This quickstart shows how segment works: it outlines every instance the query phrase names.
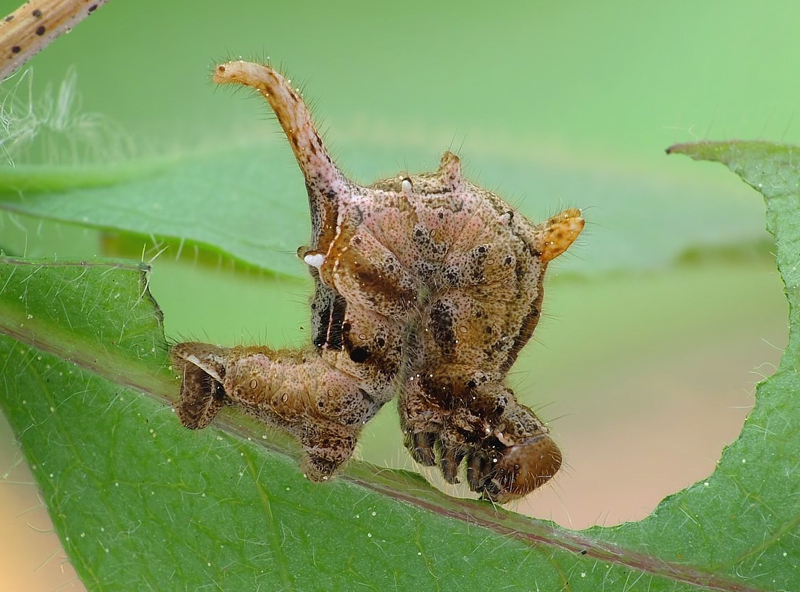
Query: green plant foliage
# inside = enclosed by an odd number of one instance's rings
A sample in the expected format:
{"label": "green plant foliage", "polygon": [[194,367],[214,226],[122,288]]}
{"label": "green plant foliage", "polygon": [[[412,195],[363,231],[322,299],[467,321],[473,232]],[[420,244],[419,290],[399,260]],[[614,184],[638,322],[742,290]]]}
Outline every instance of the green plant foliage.
{"label": "green plant foliage", "polygon": [[[283,140],[224,151],[122,165],[79,167],[36,165],[0,168],[0,209],[145,238],[153,237],[170,246],[170,256],[193,254],[195,246],[274,273],[305,278],[308,272],[295,255],[297,247],[310,233],[303,178],[296,166],[288,162],[291,153]],[[591,275],[609,271],[652,269],[666,265],[694,249],[735,243],[749,251],[765,239],[752,222],[758,208],[751,202],[731,198],[725,186],[705,184],[699,188],[649,177],[643,172],[621,173],[611,176],[583,161],[553,168],[552,163],[525,160],[493,153],[465,154],[467,161],[477,160],[510,187],[524,187],[536,182],[536,197],[524,200],[505,196],[535,221],[555,212],[563,195],[592,207],[589,213],[592,250],[558,263],[560,271]],[[415,146],[395,147],[384,144],[357,152],[361,178],[366,182],[398,173],[384,165],[401,154],[421,163],[419,169],[436,169],[439,154]],[[651,224],[654,216],[665,226],[680,228],[680,232],[654,233]],[[648,218],[641,217],[643,196],[647,196]],[[394,142],[395,134],[387,134],[387,142]]]}
{"label": "green plant foliage", "polygon": [[764,194],[790,307],[791,338],[779,371],[758,388],[757,403],[738,441],[727,448],[712,477],[666,499],[649,518],[639,523],[573,532],[542,521],[528,519],[485,503],[446,497],[413,474],[354,462],[336,482],[317,486],[303,479],[295,462],[296,448],[284,438],[230,413],[220,426],[193,433],[182,428],[166,403],[176,395],[178,383],[167,368],[161,315],[147,288],[147,267],[117,262],[57,263],[4,258],[0,263],[0,354],[3,365],[0,404],[16,432],[68,555],[90,590],[143,589],[312,590],[395,589],[402,590],[507,589],[534,590],[693,590],[786,591],[796,589],[800,563],[800,544],[796,535],[800,514],[797,452],[800,448],[798,317],[800,242],[800,173],[793,163],[793,148],[761,144],[697,144],[673,149],[701,158],[724,162]]}

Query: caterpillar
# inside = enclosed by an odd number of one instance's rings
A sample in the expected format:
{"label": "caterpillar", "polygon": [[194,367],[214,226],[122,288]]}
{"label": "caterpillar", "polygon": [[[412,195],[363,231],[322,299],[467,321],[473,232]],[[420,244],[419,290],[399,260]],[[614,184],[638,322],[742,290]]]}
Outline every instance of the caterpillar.
{"label": "caterpillar", "polygon": [[223,406],[235,407],[293,435],[304,449],[303,472],[313,481],[329,480],[352,455],[361,429],[383,405],[396,397],[405,445],[415,462],[438,467],[447,482],[456,483],[463,472],[470,489],[499,504],[523,497],[552,478],[561,467],[562,457],[545,424],[506,387],[505,377],[533,333],[541,313],[545,268],[573,243],[585,225],[580,209],[568,209],[540,223],[530,222],[493,193],[466,181],[457,155],[445,151],[437,171],[388,178],[364,187],[346,178],[328,154],[301,97],[283,76],[267,65],[235,60],[215,67],[213,82],[253,87],[268,101],[287,137],[305,179],[312,224],[312,238],[297,252],[314,279],[315,291],[310,303],[312,343],[302,350],[273,350],[264,346],[226,348],[197,342],[178,343],[170,351],[182,381],[176,411],[184,427],[195,429],[207,426]]}

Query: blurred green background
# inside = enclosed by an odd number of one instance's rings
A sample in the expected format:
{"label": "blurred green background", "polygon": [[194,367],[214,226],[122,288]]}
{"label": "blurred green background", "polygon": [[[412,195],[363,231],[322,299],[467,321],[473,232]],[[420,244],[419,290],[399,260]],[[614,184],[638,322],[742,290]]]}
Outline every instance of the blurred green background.
{"label": "blurred green background", "polygon": [[[276,143],[260,166],[293,182],[292,198],[302,207],[302,181],[265,104],[250,95],[212,88],[208,74],[215,61],[229,57],[272,58],[301,85],[342,167],[362,182],[408,169],[434,168],[443,149],[458,148],[469,178],[495,190],[527,214],[538,219],[568,205],[586,208],[587,229],[577,246],[551,267],[543,321],[510,377],[519,395],[551,424],[568,464],[555,482],[519,505],[518,510],[577,528],[642,518],[665,496],[710,473],[723,446],[734,439],[751,404],[755,383],[773,370],[787,338],[786,306],[765,231],[761,198],[724,169],[663,155],[671,143],[707,139],[761,139],[798,143],[797,109],[800,5],[790,2],[734,3],[720,1],[653,3],[627,1],[491,3],[453,2],[169,2],[114,0],[30,62],[34,80],[18,75],[0,86],[18,115],[30,105],[43,114],[42,100],[76,70],[78,94],[59,125],[54,118],[40,120],[35,138],[10,147],[14,163],[85,165],[207,155],[257,154]],[[156,236],[99,230],[15,213],[11,200],[0,204],[0,246],[9,253],[51,257],[117,255],[150,259],[165,245],[169,246],[153,263],[151,289],[164,310],[169,337],[196,337],[224,344],[262,342],[277,346],[307,342],[309,282],[266,272],[223,253],[186,247],[178,258],[175,243]],[[50,528],[7,425],[3,427],[0,463],[10,468],[0,489],[4,539],[0,568],[14,589],[52,589],[73,579],[54,536],[38,532]],[[359,453],[380,465],[410,467],[391,404],[368,427]],[[267,266],[304,272],[288,249],[272,253]],[[267,210],[253,213],[268,234],[283,223]],[[226,196],[222,194],[208,224],[226,227]],[[119,211],[141,216],[136,203],[119,203]],[[17,3],[0,0],[0,14],[13,11]],[[169,205],[171,195],[141,197]]]}

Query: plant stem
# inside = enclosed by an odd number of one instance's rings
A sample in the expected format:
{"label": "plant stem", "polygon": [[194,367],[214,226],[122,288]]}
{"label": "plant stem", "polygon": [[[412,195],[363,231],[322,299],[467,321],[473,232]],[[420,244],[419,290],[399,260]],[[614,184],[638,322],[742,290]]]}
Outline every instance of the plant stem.
{"label": "plant stem", "polygon": [[27,61],[63,33],[68,32],[108,0],[33,0],[27,2],[0,22],[0,81],[7,78]]}

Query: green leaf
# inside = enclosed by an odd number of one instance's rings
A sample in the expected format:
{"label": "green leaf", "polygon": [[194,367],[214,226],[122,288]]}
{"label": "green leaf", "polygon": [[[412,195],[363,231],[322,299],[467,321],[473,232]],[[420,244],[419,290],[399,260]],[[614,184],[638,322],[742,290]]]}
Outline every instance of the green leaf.
{"label": "green leaf", "polygon": [[[69,168],[47,166],[0,167],[0,209],[150,239],[169,246],[171,255],[193,255],[195,247],[215,255],[223,255],[270,272],[305,278],[308,272],[294,254],[310,234],[304,181],[283,138],[250,146],[124,165]],[[559,263],[558,270],[589,276],[610,271],[653,269],[667,265],[694,249],[709,251],[709,246],[746,245],[749,250],[765,239],[764,231],[752,222],[758,214],[758,205],[751,200],[731,196],[729,187],[715,183],[696,187],[683,182],[665,181],[649,170],[618,171],[615,175],[589,161],[552,162],[544,158],[532,158],[490,150],[464,154],[467,164],[478,161],[483,168],[480,178],[467,166],[467,176],[500,192],[530,218],[541,219],[552,214],[561,200],[588,208],[590,248]],[[396,159],[402,156],[410,169],[436,169],[439,153],[419,144],[396,145],[401,129],[387,131],[386,141],[359,141],[357,150],[351,142],[341,163],[357,162],[356,178],[366,183],[398,173]],[[652,219],[682,230],[674,233],[653,233]],[[524,200],[512,195],[522,188],[531,195]],[[648,216],[642,216],[642,196],[647,196]],[[141,242],[132,251],[138,257]]]}
{"label": "green leaf", "polygon": [[[193,253],[195,246],[214,253],[223,253],[238,260],[282,274],[298,276],[308,274],[294,254],[299,244],[310,232],[302,178],[295,169],[261,166],[261,162],[278,162],[289,151],[275,142],[267,147],[231,151],[227,153],[143,163],[137,165],[83,168],[33,166],[0,169],[0,209],[107,230],[172,242],[173,252]],[[271,174],[270,168],[286,174]]]}
{"label": "green leaf", "polygon": [[724,162],[764,193],[790,306],[791,337],[779,371],[758,388],[757,403],[738,441],[726,449],[714,475],[667,499],[641,523],[573,532],[478,502],[451,498],[433,489],[416,475],[353,462],[336,482],[317,486],[302,479],[295,461],[297,449],[284,438],[232,413],[218,427],[192,433],[182,428],[165,402],[175,397],[178,383],[166,367],[166,351],[158,308],[148,294],[146,267],[116,262],[48,263],[5,258],[0,263],[0,355],[3,364],[0,403],[21,443],[67,553],[89,589],[194,589],[211,585],[229,590],[268,589],[314,590],[393,589],[654,590],[794,590],[800,563],[800,483],[797,459],[800,442],[798,385],[798,262],[800,258],[800,174],[793,164],[793,149],[759,144],[704,144],[673,149]]}

